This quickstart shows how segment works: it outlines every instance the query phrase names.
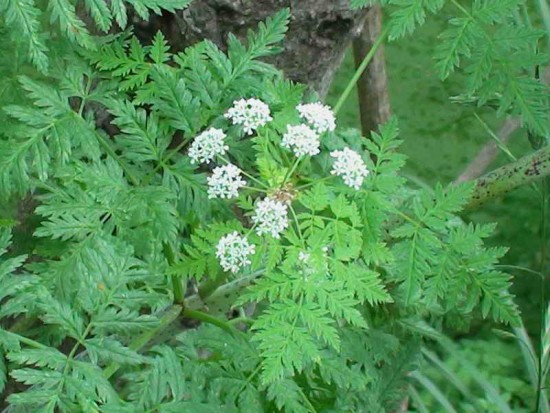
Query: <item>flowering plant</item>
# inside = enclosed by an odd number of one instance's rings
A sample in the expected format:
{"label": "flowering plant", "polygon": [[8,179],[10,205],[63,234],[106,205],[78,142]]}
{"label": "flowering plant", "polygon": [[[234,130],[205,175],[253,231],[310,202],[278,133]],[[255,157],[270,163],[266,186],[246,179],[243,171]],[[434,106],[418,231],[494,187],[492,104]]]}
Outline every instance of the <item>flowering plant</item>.
{"label": "flowering plant", "polygon": [[[513,323],[519,318],[509,290],[509,277],[495,267],[504,249],[483,247],[494,226],[465,224],[457,215],[470,196],[472,185],[416,190],[398,173],[405,160],[399,153],[398,124],[394,118],[368,137],[336,128],[335,114],[302,86],[288,81],[273,67],[257,59],[275,53],[289,23],[289,11],[284,9],[248,36],[246,47],[231,36],[227,55],[207,40],[174,55],[159,32],[149,47],[123,35],[110,38],[85,53],[65,47],[45,83],[40,78],[20,77],[22,99],[5,107],[7,125],[0,140],[0,193],[4,199],[34,199],[31,242],[19,244],[21,227],[15,219],[0,220],[0,301],[0,391],[8,381],[10,411],[77,412],[220,412],[303,412],[383,411],[397,406],[420,354],[418,343],[424,337],[434,337],[443,323],[453,326],[477,316]],[[143,12],[145,2],[131,2]]]}
{"label": "flowering plant", "polygon": [[[239,197],[239,189],[244,188],[253,196],[257,193],[265,193],[269,195],[256,204],[252,221],[258,235],[270,234],[274,238],[279,239],[281,232],[289,226],[288,209],[292,211],[293,219],[301,238],[299,229],[300,223],[291,205],[300,188],[299,180],[294,177],[301,162],[305,161],[305,157],[317,155],[320,151],[321,135],[326,139],[333,137],[323,132],[335,131],[335,117],[330,108],[319,103],[298,104],[296,110],[308,124],[289,125],[282,139],[271,139],[272,148],[277,150],[276,141],[284,148],[292,148],[297,159],[280,170],[285,172],[284,178],[271,186],[269,180],[262,181],[262,177],[256,178],[249,173],[244,172],[256,186],[246,187],[246,182],[241,177],[242,171],[223,157],[229,147],[223,142],[227,136],[221,129],[211,128],[197,136],[190,146],[189,153],[192,163],[200,161],[208,163],[217,157],[226,164],[214,169],[212,175],[207,178],[209,197],[234,198]],[[260,141],[261,131],[272,119],[268,105],[256,98],[246,100],[242,99],[235,102],[225,115],[234,125],[243,125],[243,132],[248,135],[257,134],[256,140]],[[246,256],[255,252],[255,245],[249,245],[246,239],[233,232],[219,240],[217,254],[224,269],[236,273],[241,267],[252,263]],[[357,152],[346,147],[341,151],[332,151],[330,155],[336,159],[331,174],[342,176],[344,183],[359,191],[364,178],[368,173],[365,163]],[[284,201],[269,197],[280,196],[286,194]],[[302,187],[311,186],[305,182]],[[320,177],[320,182],[327,180]]]}

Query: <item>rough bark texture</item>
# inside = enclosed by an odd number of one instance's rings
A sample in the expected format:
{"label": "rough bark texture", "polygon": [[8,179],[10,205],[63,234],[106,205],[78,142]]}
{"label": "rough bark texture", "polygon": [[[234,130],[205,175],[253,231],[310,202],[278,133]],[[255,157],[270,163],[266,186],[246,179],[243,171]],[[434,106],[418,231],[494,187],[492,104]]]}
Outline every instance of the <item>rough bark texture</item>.
{"label": "rough bark texture", "polygon": [[347,47],[359,32],[364,22],[366,11],[351,11],[348,0],[195,0],[188,9],[177,13],[154,17],[147,23],[135,21],[137,35],[145,40],[152,37],[157,30],[161,30],[166,36],[174,50],[180,50],[207,37],[224,50],[227,34],[231,32],[241,38],[245,38],[247,30],[255,27],[269,16],[286,7],[291,10],[291,21],[289,30],[284,43],[284,51],[271,61],[285,73],[288,78],[307,84],[323,98],[326,94],[331,81],[344,56]]}
{"label": "rough bark texture", "polygon": [[[365,71],[362,75],[357,84],[358,96],[362,130],[363,136],[369,136],[370,131],[377,130],[379,125],[387,121],[390,115],[390,105],[388,91],[388,80],[386,70],[384,51],[383,45],[381,46]],[[353,49],[356,66],[359,66],[363,59],[371,48],[380,34],[382,25],[382,11],[379,5],[371,8],[367,14],[363,29],[358,37],[353,40]]]}

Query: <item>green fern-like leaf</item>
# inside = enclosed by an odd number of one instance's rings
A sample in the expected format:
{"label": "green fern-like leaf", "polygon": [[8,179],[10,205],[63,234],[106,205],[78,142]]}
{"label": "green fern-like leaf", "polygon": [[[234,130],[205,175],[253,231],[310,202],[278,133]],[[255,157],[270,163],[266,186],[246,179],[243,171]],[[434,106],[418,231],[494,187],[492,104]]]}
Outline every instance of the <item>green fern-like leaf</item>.
{"label": "green fern-like leaf", "polygon": [[48,60],[47,55],[48,49],[45,43],[43,35],[40,30],[40,25],[39,21],[41,14],[40,10],[36,7],[33,0],[8,0],[0,4],[0,13],[4,15],[6,25],[12,28],[12,32],[21,35],[26,43],[31,62],[42,72],[46,72],[48,68]]}

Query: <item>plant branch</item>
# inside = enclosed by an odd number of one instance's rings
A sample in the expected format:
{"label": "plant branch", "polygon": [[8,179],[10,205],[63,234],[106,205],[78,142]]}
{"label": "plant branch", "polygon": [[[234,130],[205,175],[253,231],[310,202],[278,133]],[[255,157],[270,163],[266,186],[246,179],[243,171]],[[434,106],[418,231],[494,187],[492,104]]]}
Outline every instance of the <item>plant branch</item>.
{"label": "plant branch", "polygon": [[373,44],[371,48],[364,58],[360,65],[358,67],[355,73],[348,83],[334,107],[333,112],[337,114],[351,93],[356,84],[369,64],[377,54],[378,49],[382,46],[388,35],[390,26],[389,25],[383,29],[376,41]]}
{"label": "plant branch", "polygon": [[489,200],[503,195],[518,187],[532,183],[540,179],[550,175],[550,146],[547,146],[529,155],[495,170],[476,180],[476,185],[470,201],[464,209],[474,209]]}
{"label": "plant branch", "polygon": [[[483,146],[476,156],[466,167],[455,182],[458,183],[464,182],[475,179],[481,176],[496,158],[499,153],[499,145],[495,140],[491,140]],[[506,144],[511,138],[514,132],[520,127],[520,123],[519,119],[513,118],[509,118],[505,122],[496,136],[502,143]]]}
{"label": "plant branch", "polygon": [[182,314],[184,318],[189,318],[200,321],[206,323],[214,325],[230,333],[239,333],[241,332],[226,321],[211,315],[202,311],[192,310],[188,308],[185,308]]}

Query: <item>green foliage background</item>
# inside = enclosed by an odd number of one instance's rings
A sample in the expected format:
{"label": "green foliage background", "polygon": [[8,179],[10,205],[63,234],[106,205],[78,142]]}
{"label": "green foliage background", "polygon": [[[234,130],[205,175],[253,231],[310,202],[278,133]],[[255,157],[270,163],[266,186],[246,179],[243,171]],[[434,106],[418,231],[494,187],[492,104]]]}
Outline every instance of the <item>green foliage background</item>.
{"label": "green foliage background", "polygon": [[[395,408],[407,390],[418,411],[516,411],[534,403],[528,373],[512,382],[505,376],[523,374],[516,367],[522,353],[509,341],[490,338],[485,317],[522,326],[507,290],[509,278],[496,264],[506,249],[482,247],[493,225],[465,225],[457,215],[470,196],[471,185],[443,188],[434,181],[450,182],[487,139],[471,108],[451,104],[447,97],[463,91],[460,73],[444,83],[437,80],[430,49],[448,11],[414,35],[387,48],[394,112],[404,120],[400,133],[411,161],[406,171],[413,188],[397,175],[404,158],[393,151],[399,146],[397,123],[393,119],[369,140],[353,132],[337,132],[323,144],[328,151],[347,144],[375,155],[376,161],[366,160],[371,171],[364,192],[353,193],[341,185],[316,184],[298,196],[296,222],[279,243],[249,235],[260,251],[243,277],[226,282],[212,248],[224,233],[247,230],[225,202],[209,202],[203,192],[207,170],[197,170],[179,151],[169,148],[174,135],[183,134],[179,150],[208,125],[225,125],[222,113],[233,100],[243,95],[259,95],[276,109],[273,125],[246,143],[233,128],[229,142],[234,159],[273,187],[285,182],[291,165],[272,147],[288,123],[296,120],[295,105],[303,100],[303,88],[284,81],[276,70],[256,59],[274,53],[286,30],[287,12],[280,13],[248,37],[246,48],[231,36],[228,57],[207,41],[173,57],[160,34],[146,48],[126,35],[95,44],[68,0],[49,2],[46,21],[31,0],[12,0],[0,6],[5,18],[0,37],[17,45],[3,55],[0,70],[4,76],[0,96],[3,101],[0,167],[1,196],[23,195],[30,186],[38,192],[36,214],[15,233],[15,246],[2,258],[0,277],[4,283],[2,322],[23,314],[8,330],[0,328],[2,387],[9,377],[21,384],[8,398],[14,406],[69,411],[211,411],[223,405],[232,411],[338,412],[365,406],[376,412]],[[504,224],[489,244],[512,243],[520,235],[533,241],[506,258],[517,267],[537,262],[537,215],[527,212],[522,220]],[[518,93],[496,100],[497,107],[522,113],[534,131],[544,131],[546,115],[532,78],[520,78]],[[439,0],[413,1],[383,0],[398,7],[390,36],[398,38],[423,21],[423,9],[434,11],[444,3]],[[100,30],[106,31],[114,21],[126,25],[123,1],[112,2],[110,10],[102,0],[85,1]],[[504,220],[499,211],[528,206],[536,198],[526,189],[475,214],[478,221]],[[237,332],[225,315],[232,304],[258,304],[258,317],[248,320],[253,328]],[[211,291],[208,282],[225,282],[206,313],[199,311],[201,294],[183,298],[179,276],[187,283],[201,282],[198,292]],[[327,153],[300,167],[294,181],[323,178],[328,172]],[[143,19],[163,6],[169,11],[187,1],[129,0]],[[117,129],[115,140],[94,126],[93,104],[105,107]],[[185,300],[184,318],[204,322],[200,327],[156,335],[177,317]],[[483,19],[501,21],[499,2],[485,0]],[[513,69],[492,86],[498,90],[524,68],[522,59],[512,59]],[[17,218],[14,207],[5,202],[0,227],[11,227]],[[306,246],[313,250],[314,264],[306,269],[297,257]],[[471,340],[449,340],[445,334],[457,339],[456,325],[465,331],[473,320]],[[253,197],[242,197],[236,206],[246,215],[254,209]],[[357,112],[342,111],[340,123],[357,126]],[[516,155],[527,151],[525,135],[516,138]],[[0,236],[1,254],[11,245],[8,230]],[[492,128],[498,124],[488,109],[479,113]],[[457,62],[454,51],[443,66],[445,76]],[[500,353],[475,357],[485,345]],[[397,219],[388,234],[383,232],[383,221]],[[242,294],[241,288],[256,280],[258,270],[265,273]],[[533,286],[526,276],[515,288]],[[349,79],[349,58],[340,79]],[[482,100],[492,98],[493,89],[481,92]],[[324,255],[321,247],[329,243],[334,250]],[[527,294],[521,294],[523,302],[536,302]],[[34,69],[24,62],[28,51]],[[29,253],[34,258],[21,269]],[[505,0],[512,10],[516,0]]]}

